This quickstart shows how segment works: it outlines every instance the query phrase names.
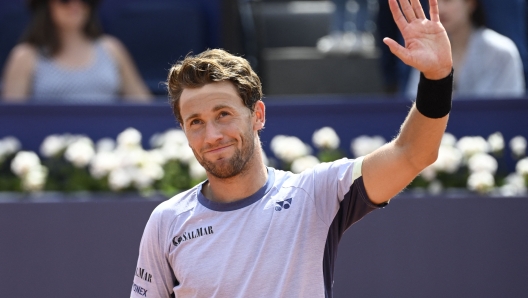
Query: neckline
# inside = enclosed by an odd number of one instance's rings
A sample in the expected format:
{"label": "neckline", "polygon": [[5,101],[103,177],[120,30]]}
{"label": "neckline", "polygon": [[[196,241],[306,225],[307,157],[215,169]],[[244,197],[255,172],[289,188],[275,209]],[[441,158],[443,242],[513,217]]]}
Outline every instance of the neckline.
{"label": "neckline", "polygon": [[275,174],[272,168],[267,167],[268,178],[265,184],[256,192],[252,195],[248,197],[232,202],[228,203],[222,203],[214,202],[208,199],[202,194],[201,190],[203,185],[207,180],[198,185],[197,190],[197,197],[199,202],[205,207],[214,211],[224,212],[228,211],[232,211],[244,208],[260,200],[263,196],[269,192],[274,183],[275,178]]}
{"label": "neckline", "polygon": [[46,59],[50,65],[56,69],[63,72],[74,74],[76,73],[87,72],[95,68],[97,64],[100,59],[100,46],[98,42],[94,42],[92,45],[93,54],[90,60],[87,64],[80,66],[72,67],[60,64],[59,62],[51,57],[44,57],[45,61]]}

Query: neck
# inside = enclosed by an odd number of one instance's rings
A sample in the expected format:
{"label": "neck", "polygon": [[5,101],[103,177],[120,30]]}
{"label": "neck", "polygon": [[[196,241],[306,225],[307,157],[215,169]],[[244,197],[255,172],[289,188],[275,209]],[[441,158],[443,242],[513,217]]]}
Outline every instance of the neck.
{"label": "neck", "polygon": [[257,147],[254,154],[246,166],[245,171],[233,177],[225,179],[214,177],[208,173],[208,183],[204,184],[202,191],[205,197],[214,202],[228,203],[240,200],[248,197],[257,192],[266,182],[268,178],[267,168],[262,161],[262,152],[259,146]]}
{"label": "neck", "polygon": [[62,51],[67,52],[73,50],[77,50],[80,48],[86,48],[90,41],[81,30],[75,29],[60,29],[59,32],[59,37],[61,41]]}
{"label": "neck", "polygon": [[465,52],[466,49],[470,39],[471,35],[475,29],[474,28],[470,23],[463,26],[459,26],[454,32],[450,32],[449,34],[449,38],[451,43],[452,51],[454,53]]}

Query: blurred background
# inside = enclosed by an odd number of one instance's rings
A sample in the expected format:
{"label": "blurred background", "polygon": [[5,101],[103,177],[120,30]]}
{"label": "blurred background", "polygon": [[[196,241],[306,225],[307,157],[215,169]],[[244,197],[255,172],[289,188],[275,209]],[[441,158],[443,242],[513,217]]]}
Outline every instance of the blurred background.
{"label": "blurred background", "polygon": [[[393,56],[382,42],[384,36],[403,42],[385,0],[313,1],[253,0],[0,0],[0,283],[3,288],[2,297],[128,297],[142,231],[152,209],[162,201],[201,182],[205,177],[172,113],[164,84],[170,66],[190,53],[197,54],[208,48],[222,48],[247,59],[262,80],[268,121],[261,137],[267,165],[298,172],[324,161],[365,155],[395,137],[412,103],[419,74]],[[528,130],[526,83],[528,64],[527,7],[524,0],[439,0],[442,20],[452,43],[455,73],[455,99],[438,160],[422,173],[389,207],[373,213],[351,228],[342,240],[335,278],[335,297],[425,297],[522,297],[528,290],[528,252],[527,216],[528,159],[526,153]],[[428,1],[421,1],[427,11]]]}

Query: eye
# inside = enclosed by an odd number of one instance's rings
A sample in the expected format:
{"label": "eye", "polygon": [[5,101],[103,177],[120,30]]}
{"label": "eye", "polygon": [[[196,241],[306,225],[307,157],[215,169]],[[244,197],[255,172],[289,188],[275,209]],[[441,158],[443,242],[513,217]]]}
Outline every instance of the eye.
{"label": "eye", "polygon": [[229,115],[229,113],[225,111],[221,111],[219,114],[219,117],[224,117]]}
{"label": "eye", "polygon": [[189,125],[196,125],[201,123],[201,120],[197,119],[194,119],[190,121]]}

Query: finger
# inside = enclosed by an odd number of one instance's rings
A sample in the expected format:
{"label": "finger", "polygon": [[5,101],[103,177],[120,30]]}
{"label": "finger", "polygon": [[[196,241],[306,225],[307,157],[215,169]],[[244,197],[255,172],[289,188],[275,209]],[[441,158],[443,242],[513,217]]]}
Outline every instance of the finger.
{"label": "finger", "polygon": [[407,21],[403,15],[398,4],[397,0],[389,0],[389,6],[394,20],[396,24],[400,31],[401,33],[407,24]]}
{"label": "finger", "polygon": [[418,19],[422,19],[422,20],[426,18],[426,17],[420,2],[419,0],[411,0],[411,4],[415,14],[416,15]]}
{"label": "finger", "polygon": [[402,10],[406,18],[409,23],[417,19],[417,18],[413,9],[409,2],[409,0],[399,0],[399,2],[402,8]]}
{"label": "finger", "polygon": [[440,20],[439,15],[439,11],[438,4],[437,0],[429,0],[430,12],[431,21],[435,22],[439,22]]}
{"label": "finger", "polygon": [[389,48],[391,52],[404,62],[404,63],[409,65],[410,59],[409,50],[405,48],[392,39],[387,37],[383,39],[383,41]]}

